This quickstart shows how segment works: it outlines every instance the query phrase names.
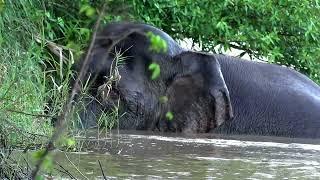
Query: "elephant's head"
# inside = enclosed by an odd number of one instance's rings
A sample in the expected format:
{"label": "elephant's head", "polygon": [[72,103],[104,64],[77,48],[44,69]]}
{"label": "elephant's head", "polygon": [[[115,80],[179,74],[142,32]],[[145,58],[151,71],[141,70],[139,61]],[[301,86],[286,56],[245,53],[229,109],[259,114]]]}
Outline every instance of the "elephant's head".
{"label": "elephant's head", "polygon": [[[82,113],[81,117],[83,122],[96,120],[95,116],[99,116],[100,111],[109,111],[117,107],[119,114],[119,127],[122,129],[159,129],[163,131],[180,131],[207,132],[220,125],[225,121],[231,119],[233,115],[228,91],[221,72],[219,62],[211,55],[187,51],[183,51],[170,37],[160,30],[140,25],[144,27],[125,28],[114,32],[113,28],[100,34],[91,55],[88,74],[90,74],[93,83],[90,93],[98,100],[91,100],[86,109],[86,113]],[[168,43],[168,51],[164,53],[157,53],[150,50],[150,40],[145,34],[148,30],[160,36]],[[160,76],[152,81],[151,76],[152,73],[148,68],[151,63],[157,63],[160,67]],[[173,119],[165,117],[169,111],[173,115]]]}
{"label": "elephant's head", "polygon": [[172,67],[175,67],[175,75],[170,79],[166,81],[167,86],[166,89],[166,94],[168,98],[168,110],[172,111],[175,118],[171,121],[161,121],[166,124],[164,127],[170,130],[201,132],[208,132],[221,125],[225,121],[233,118],[233,113],[228,90],[221,72],[220,65],[216,58],[211,55],[202,53],[192,52],[184,52],[174,57]]}

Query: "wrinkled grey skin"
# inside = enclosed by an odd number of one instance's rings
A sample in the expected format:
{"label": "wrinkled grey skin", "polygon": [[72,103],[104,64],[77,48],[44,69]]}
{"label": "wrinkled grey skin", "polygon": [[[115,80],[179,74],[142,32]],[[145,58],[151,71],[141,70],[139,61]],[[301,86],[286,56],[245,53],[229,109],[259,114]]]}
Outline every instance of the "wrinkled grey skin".
{"label": "wrinkled grey skin", "polygon": [[[158,88],[166,85],[162,82],[155,83],[150,80],[150,73],[146,68],[154,61],[165,62],[173,56],[182,52],[184,50],[168,35],[160,30],[148,25],[129,23],[112,23],[102,30],[97,36],[94,47],[89,60],[88,71],[87,75],[82,81],[84,83],[89,76],[91,84],[89,92],[96,99],[88,98],[85,102],[85,111],[80,112],[80,117],[84,128],[96,127],[96,121],[102,111],[109,111],[115,107],[119,99],[121,100],[121,108],[119,126],[122,129],[150,129],[156,110],[159,97],[161,93]],[[115,50],[125,53],[121,56],[126,57],[124,66],[119,68],[121,78],[117,85],[112,88],[108,101],[100,96],[98,89],[107,81],[111,65],[114,59]],[[149,51],[150,44],[148,39],[144,34],[150,31],[162,37],[167,42],[168,50],[165,54],[157,54]],[[132,33],[122,41],[112,48],[112,52],[107,53],[107,49],[110,48],[110,43],[126,35],[132,31]],[[75,70],[79,72],[83,62],[82,59],[79,64],[76,64]]]}
{"label": "wrinkled grey skin", "polygon": [[228,133],[247,134],[283,136],[309,138],[320,138],[320,87],[305,76],[289,68],[270,64],[247,61],[221,55],[215,55],[221,66],[221,70],[227,86],[229,90],[233,109],[234,109],[234,119],[217,128],[216,132]]}
{"label": "wrinkled grey skin", "polygon": [[[119,129],[155,130],[175,132],[194,133],[214,132],[220,133],[265,135],[315,138],[320,136],[320,88],[305,76],[288,68],[262,63],[251,62],[225,56],[201,53],[184,50],[167,34],[151,26],[142,24],[124,23],[114,23],[108,25],[98,36],[90,59],[88,75],[90,74],[92,85],[89,93],[98,100],[87,100],[86,112],[80,114],[84,127],[96,127],[96,120],[102,111],[107,112],[120,102],[119,113]],[[114,50],[120,50],[126,58],[124,66],[119,67],[120,80],[114,84],[109,96],[105,96],[107,89],[103,85],[107,79],[114,56]],[[168,52],[156,53],[149,50],[150,44],[149,40],[144,34],[149,31],[161,36],[168,44]],[[147,67],[153,62],[159,63],[161,70],[160,78],[151,81],[151,74]],[[116,39],[125,35],[123,39],[113,47],[111,53],[106,51]],[[166,113],[170,110],[175,117],[171,121],[166,118]],[[160,99],[164,96],[168,97],[168,101],[163,103]]]}

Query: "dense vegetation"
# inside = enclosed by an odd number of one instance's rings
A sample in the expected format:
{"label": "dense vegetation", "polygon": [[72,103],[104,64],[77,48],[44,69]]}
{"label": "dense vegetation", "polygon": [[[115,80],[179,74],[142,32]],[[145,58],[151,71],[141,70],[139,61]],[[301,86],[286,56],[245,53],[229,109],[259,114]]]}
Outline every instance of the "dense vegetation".
{"label": "dense vegetation", "polygon": [[[52,116],[58,115],[67,97],[69,80],[72,75],[71,64],[78,59],[90,39],[93,25],[99,13],[99,9],[105,0],[90,1],[86,0],[77,1],[71,0],[0,0],[0,147],[33,144],[42,144],[51,131],[50,121]],[[320,84],[320,21],[320,6],[318,0],[302,0],[298,1],[286,0],[275,1],[271,0],[219,0],[215,1],[209,0],[196,1],[192,0],[114,0],[107,2],[107,10],[102,23],[106,24],[111,21],[129,20],[150,23],[162,29],[177,39],[190,38],[196,43],[200,44],[204,51],[214,51],[218,53],[231,48],[239,49],[253,57],[261,59],[266,59],[271,63],[276,63],[294,67]],[[61,48],[63,56],[59,56],[59,48]]]}
{"label": "dense vegetation", "polygon": [[287,0],[283,1],[261,0],[245,1],[247,0],[199,1],[186,0],[182,1],[162,1],[152,0],[139,3],[141,1],[133,1],[134,12],[135,16],[146,22],[152,23],[161,28],[172,35],[177,38],[183,38],[187,37],[191,38],[196,42],[202,44],[204,50],[208,51],[220,44],[226,49],[232,47],[243,50],[258,58],[267,57],[269,62],[283,64],[288,66],[292,65],[302,72],[307,74],[315,80],[319,82],[319,69],[320,45],[319,41],[320,33],[320,23],[318,20],[320,13],[320,7],[317,0],[313,1],[304,0],[300,1],[293,1]]}

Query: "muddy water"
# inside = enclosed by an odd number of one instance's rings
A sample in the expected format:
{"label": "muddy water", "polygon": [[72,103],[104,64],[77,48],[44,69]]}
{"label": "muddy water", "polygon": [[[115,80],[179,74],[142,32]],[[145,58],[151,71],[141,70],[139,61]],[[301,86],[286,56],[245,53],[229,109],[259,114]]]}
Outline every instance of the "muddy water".
{"label": "muddy water", "polygon": [[[100,161],[105,176],[109,179],[218,179],[320,179],[320,144],[320,140],[312,140],[266,137],[234,136],[202,135],[200,136],[185,136],[177,134],[158,134],[139,132],[116,132],[105,137],[100,135],[98,139],[95,132],[91,132],[87,138],[79,137],[79,143],[86,152],[82,153],[69,153],[55,152],[54,159],[76,177],[82,179],[98,179],[102,178],[102,172],[99,166],[98,160]],[[58,176],[68,177],[65,173],[58,173]]]}

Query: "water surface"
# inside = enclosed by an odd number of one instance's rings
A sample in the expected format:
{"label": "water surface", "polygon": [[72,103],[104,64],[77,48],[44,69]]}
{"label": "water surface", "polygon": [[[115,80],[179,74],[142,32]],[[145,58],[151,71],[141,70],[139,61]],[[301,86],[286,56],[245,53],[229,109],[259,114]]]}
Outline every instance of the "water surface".
{"label": "water surface", "polygon": [[[110,179],[225,179],[320,179],[320,144],[320,140],[292,139],[288,138],[268,137],[240,136],[232,136],[210,135],[206,134],[190,136],[184,136],[180,134],[155,134],[151,132],[121,131],[103,136],[97,137],[98,132],[92,132],[88,134],[86,138],[82,137],[78,137],[79,143],[84,151],[83,153],[71,153],[55,152],[54,159],[72,174],[78,178],[102,179],[102,172],[99,166],[98,160],[100,161],[106,177]],[[58,173],[59,176],[68,177],[65,173]]]}

